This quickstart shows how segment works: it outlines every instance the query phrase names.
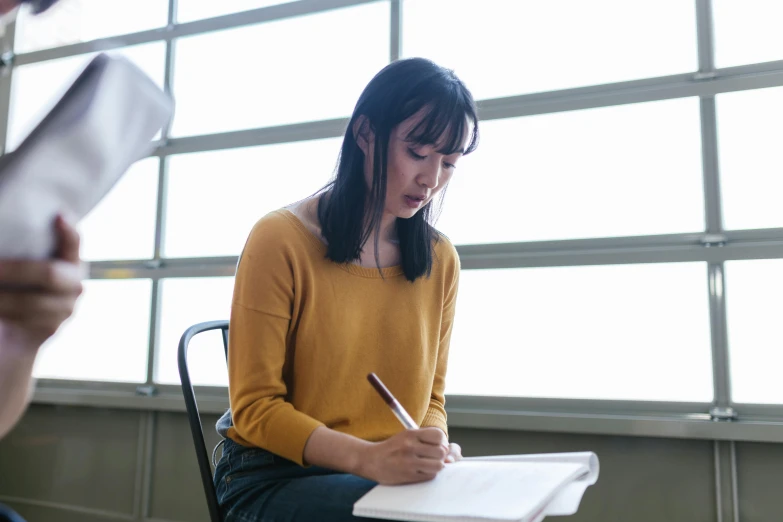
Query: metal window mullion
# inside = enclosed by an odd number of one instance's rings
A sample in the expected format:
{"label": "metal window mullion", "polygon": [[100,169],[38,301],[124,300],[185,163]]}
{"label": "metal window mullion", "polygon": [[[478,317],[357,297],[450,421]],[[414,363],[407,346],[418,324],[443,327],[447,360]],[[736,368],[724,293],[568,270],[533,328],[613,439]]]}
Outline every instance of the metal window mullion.
{"label": "metal window mullion", "polygon": [[160,313],[161,294],[160,292],[161,282],[159,277],[152,277],[152,290],[150,304],[150,324],[147,355],[147,368],[144,387],[138,387],[138,393],[150,395],[154,392],[154,381],[156,354],[159,335]]}
{"label": "metal window mullion", "polygon": [[[155,242],[153,259],[158,262],[162,257],[163,244],[165,235],[165,217],[167,190],[167,172],[168,162],[165,154],[160,157],[158,177]],[[171,38],[167,38],[164,65],[164,91],[173,97],[173,69],[175,54],[175,41]],[[176,17],[177,0],[169,0],[169,5],[167,18],[168,26],[173,28]],[[161,142],[166,145],[170,135],[173,117],[161,131]]]}
{"label": "metal window mullion", "polygon": [[[154,389],[154,382],[157,348],[159,336],[161,293],[161,281],[158,273],[152,279],[153,285],[150,306],[150,323],[149,340],[147,356],[147,370],[145,382],[147,391],[151,393]],[[167,193],[167,177],[168,157],[162,156],[159,161],[156,212],[156,223],[154,253],[152,263],[148,266],[155,271],[159,268],[163,250],[163,244],[165,236],[165,216]],[[173,93],[172,84],[175,46],[173,38],[167,38],[166,43],[166,52],[164,66],[164,91],[169,94]],[[173,28],[176,19],[177,7],[177,0],[168,0],[167,24],[169,28]],[[161,139],[165,143],[170,133],[172,121],[169,121],[161,132]]]}
{"label": "metal window mullion", "polygon": [[[708,81],[695,80],[692,73],[541,93],[518,95],[478,101],[482,121],[596,108],[688,97],[700,96],[706,99],[718,93],[778,86],[783,86],[783,61],[778,65],[772,68],[767,63],[761,70],[757,65],[743,66],[719,72],[716,77]],[[152,155],[158,156],[226,149],[338,137],[343,135],[348,118],[335,118],[330,120],[311,121],[193,136],[184,136],[166,140]],[[702,114],[711,118],[702,122],[706,129],[714,129],[714,111],[702,110]],[[717,138],[708,136],[705,146],[713,146]],[[716,169],[710,164],[707,168],[712,171]]]}
{"label": "metal window mullion", "polygon": [[[727,334],[725,292],[725,266],[723,262],[710,262],[708,266],[708,279],[712,349],[714,398],[715,414],[730,419],[734,412],[730,408],[730,370]],[[700,96],[700,107],[705,222],[707,234],[724,234],[720,180],[716,104],[715,93]],[[715,76],[714,41],[714,26],[712,14],[712,0],[696,0],[696,12],[698,47],[699,73],[703,79]]]}
{"label": "metal window mullion", "polygon": [[128,34],[119,35],[20,54],[18,62],[25,64],[62,58],[92,52],[105,51],[162,40],[168,38],[178,38],[243,27],[329,11],[342,8],[348,8],[378,2],[382,0],[298,0],[229,14],[186,23],[176,24]]}
{"label": "metal window mullion", "polygon": [[712,16],[711,0],[695,0],[697,31],[698,58],[699,72],[708,75],[714,72],[715,68],[714,63],[714,26]]}
{"label": "metal window mullion", "polygon": [[722,207],[719,173],[717,124],[715,96],[700,96],[700,106],[702,149],[703,183],[704,195],[706,231],[710,234],[723,234]]}
{"label": "metal window mullion", "polygon": [[708,268],[708,278],[712,351],[713,367],[714,407],[719,408],[730,408],[730,383],[729,360],[726,320],[724,263],[709,263]]}
{"label": "metal window mullion", "polygon": [[[456,246],[464,270],[485,269],[637,264],[691,262],[722,263],[728,260],[783,259],[783,240],[745,243],[729,242],[726,246],[706,248],[698,243],[673,243],[651,246],[629,244],[609,247],[593,245],[560,251],[556,250],[539,250],[528,248],[523,243],[511,245],[484,245]],[[213,277],[234,276],[238,256],[223,256],[214,258],[166,259],[160,267],[149,261],[93,262],[90,268],[90,279],[114,279],[188,277]],[[503,247],[517,247],[510,250]]]}
{"label": "metal window mullion", "polygon": [[10,123],[10,109],[12,82],[14,71],[14,59],[13,48],[16,22],[7,25],[5,32],[0,40],[0,50],[5,64],[0,73],[0,155],[5,153],[6,145]]}
{"label": "metal window mullion", "polygon": [[399,59],[402,55],[402,4],[403,0],[390,0],[390,62],[393,62]]}

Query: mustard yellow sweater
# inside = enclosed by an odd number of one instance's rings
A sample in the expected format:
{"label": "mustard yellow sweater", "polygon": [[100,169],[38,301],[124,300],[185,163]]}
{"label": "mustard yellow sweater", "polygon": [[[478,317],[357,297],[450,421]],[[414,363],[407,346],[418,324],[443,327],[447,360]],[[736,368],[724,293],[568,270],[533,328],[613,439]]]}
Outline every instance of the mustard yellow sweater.
{"label": "mustard yellow sweater", "polygon": [[337,264],[325,258],[326,246],[291,212],[282,209],[265,216],[254,227],[248,239],[237,270],[229,329],[229,392],[234,426],[228,430],[228,436],[239,444],[263,448],[303,465],[303,449],[311,433],[321,425],[370,441],[384,440],[403,428],[366,379],[368,372],[375,372],[419,425],[447,429],[444,405],[444,381],[458,285],[459,261],[455,248],[444,237],[436,245],[432,276],[411,283],[404,277],[401,267],[382,268],[383,279],[376,268]]}

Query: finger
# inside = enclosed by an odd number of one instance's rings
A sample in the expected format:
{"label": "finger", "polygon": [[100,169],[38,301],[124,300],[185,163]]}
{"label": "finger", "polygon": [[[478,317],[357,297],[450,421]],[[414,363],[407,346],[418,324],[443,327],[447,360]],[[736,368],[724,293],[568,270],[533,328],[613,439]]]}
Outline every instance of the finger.
{"label": "finger", "polygon": [[418,473],[428,475],[433,477],[442,470],[445,464],[442,460],[430,459],[422,459],[417,462],[416,469]]}
{"label": "finger", "polygon": [[82,268],[78,265],[63,261],[49,261],[14,260],[10,261],[0,261],[0,289],[26,291],[35,291],[65,294],[79,294],[82,289]]}
{"label": "finger", "polygon": [[448,446],[448,440],[444,432],[440,428],[430,427],[422,428],[417,431],[416,435],[419,441],[427,444]]}
{"label": "finger", "polygon": [[2,292],[0,296],[0,314],[4,317],[14,320],[27,320],[34,321],[63,313],[70,314],[73,310],[74,298],[70,296],[32,293]]}
{"label": "finger", "polygon": [[418,471],[409,478],[405,483],[417,483],[429,481],[433,479],[437,476],[437,472],[427,473]]}
{"label": "finger", "polygon": [[424,459],[437,460],[443,462],[448,454],[448,448],[440,445],[425,444],[421,444],[414,449],[416,457]]}
{"label": "finger", "polygon": [[462,459],[461,448],[459,444],[455,443],[451,443],[449,446],[449,452],[446,458],[446,463],[451,463],[456,462]]}
{"label": "finger", "polygon": [[47,294],[15,293],[0,293],[0,318],[31,329],[55,330],[63,320],[73,313],[74,299],[68,296],[54,296]]}
{"label": "finger", "polygon": [[59,259],[73,263],[79,263],[80,237],[76,229],[60,214],[55,221],[55,226],[57,234],[57,247],[54,255]]}
{"label": "finger", "polygon": [[423,428],[422,431],[426,430],[426,434],[425,432],[420,439],[424,444],[438,445],[442,446],[445,452],[448,453],[449,447],[448,439],[445,433],[439,428]]}

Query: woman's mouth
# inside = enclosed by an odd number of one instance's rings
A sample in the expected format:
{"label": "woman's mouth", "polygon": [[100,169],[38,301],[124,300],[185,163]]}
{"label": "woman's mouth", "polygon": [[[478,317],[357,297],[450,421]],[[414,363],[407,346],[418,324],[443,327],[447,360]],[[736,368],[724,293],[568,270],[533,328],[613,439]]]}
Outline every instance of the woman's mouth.
{"label": "woman's mouth", "polygon": [[411,208],[418,208],[422,205],[426,198],[422,196],[413,196],[405,195],[404,198],[407,206]]}

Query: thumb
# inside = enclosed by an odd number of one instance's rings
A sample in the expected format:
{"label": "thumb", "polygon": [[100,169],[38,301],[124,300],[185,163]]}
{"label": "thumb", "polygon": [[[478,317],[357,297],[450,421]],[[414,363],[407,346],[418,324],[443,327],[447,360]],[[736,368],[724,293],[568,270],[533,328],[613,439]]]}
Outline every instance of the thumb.
{"label": "thumb", "polygon": [[74,227],[66,221],[62,214],[58,214],[55,224],[57,239],[57,244],[55,253],[55,257],[62,260],[73,263],[79,263],[80,257],[79,253],[80,245],[80,238],[78,233]]}

